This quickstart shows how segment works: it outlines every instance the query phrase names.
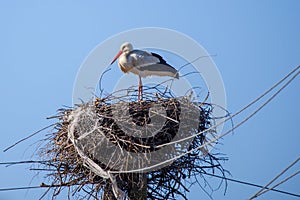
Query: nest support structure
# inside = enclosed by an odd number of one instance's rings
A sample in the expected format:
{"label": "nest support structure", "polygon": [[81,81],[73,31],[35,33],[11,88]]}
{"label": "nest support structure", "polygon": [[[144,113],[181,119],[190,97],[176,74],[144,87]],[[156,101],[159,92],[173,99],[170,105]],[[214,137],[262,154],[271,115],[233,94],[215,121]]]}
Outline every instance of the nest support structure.
{"label": "nest support structure", "polygon": [[208,146],[202,146],[215,136],[214,119],[211,115],[213,107],[208,103],[191,102],[187,97],[178,98],[154,95],[147,96],[146,100],[141,102],[127,101],[123,97],[97,99],[91,102],[77,105],[73,108],[58,109],[58,115],[54,117],[59,121],[52,132],[47,135],[46,144],[39,152],[44,161],[41,168],[48,171],[47,176],[48,183],[42,183],[41,186],[49,188],[44,195],[51,191],[53,198],[57,197],[63,189],[68,188],[68,197],[75,196],[79,199],[85,199],[89,198],[106,200],[123,199],[145,199],[154,200],[186,198],[186,193],[190,191],[190,186],[195,183],[199,184],[207,194],[212,190],[205,178],[205,173],[217,173],[225,177],[226,171],[220,163],[227,159],[220,153],[210,153]]}

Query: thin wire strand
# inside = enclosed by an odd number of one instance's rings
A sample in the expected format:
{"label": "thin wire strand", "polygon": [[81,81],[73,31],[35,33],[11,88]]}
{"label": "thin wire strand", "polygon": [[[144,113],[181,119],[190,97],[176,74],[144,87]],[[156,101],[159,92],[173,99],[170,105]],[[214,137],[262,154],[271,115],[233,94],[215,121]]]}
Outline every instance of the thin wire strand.
{"label": "thin wire strand", "polygon": [[21,190],[33,189],[44,188],[40,186],[29,186],[27,187],[21,187],[7,188],[0,188],[0,192],[6,191],[10,191]]}
{"label": "thin wire strand", "polygon": [[36,189],[51,188],[58,188],[64,186],[71,186],[69,185],[48,185],[43,183],[39,186],[30,186],[20,187],[4,188],[0,188],[0,192],[7,191],[23,190],[32,189]]}
{"label": "thin wire strand", "polygon": [[[300,173],[300,171],[298,171],[292,175],[271,188],[268,188],[264,186],[248,182],[230,178],[223,177],[215,174],[208,173],[204,173],[204,175],[206,175],[222,179],[233,182],[235,182],[240,184],[247,185],[255,187],[264,188],[269,190],[272,191],[288,195],[298,197],[300,197],[300,194],[290,193],[292,192],[287,192],[282,190],[274,189],[276,187],[294,176],[295,176]],[[40,189],[44,188],[59,187],[57,186],[27,186],[25,187],[4,188],[0,188],[0,192],[7,191],[23,190],[34,189]]]}
{"label": "thin wire strand", "polygon": [[23,164],[38,163],[43,164],[47,163],[51,163],[52,160],[43,161],[41,160],[27,160],[23,161],[14,161],[4,162],[0,162],[0,165],[5,165],[9,166],[14,165]]}
{"label": "thin wire strand", "polygon": [[208,55],[200,56],[190,62],[187,63],[181,66],[178,70],[178,72],[185,67],[191,64],[192,64],[198,60],[202,58],[210,58],[218,55],[215,55],[217,54],[213,55]]}
{"label": "thin wire strand", "polygon": [[264,193],[263,191],[268,187],[281,176],[293,166],[300,160],[300,157],[299,157],[289,165],[276,176],[270,181],[260,190],[255,194],[248,199],[253,199]]}
{"label": "thin wire strand", "polygon": [[298,171],[294,173],[278,183],[273,186],[269,188],[267,188],[258,195],[259,196],[271,190],[273,190],[273,189],[287,181],[300,173],[300,170],[298,170]]}
{"label": "thin wire strand", "polygon": [[[203,173],[204,175],[208,175],[214,177],[226,180],[227,181],[235,182],[240,184],[256,187],[261,188],[265,187],[265,186],[252,183],[248,182],[235,179],[231,178],[223,177],[215,174],[207,173]],[[300,197],[300,194],[290,193],[292,192],[287,192],[282,190],[274,189],[274,187],[272,188],[267,188],[269,187],[265,188],[268,189],[272,191],[288,195],[298,197]],[[300,173],[300,171],[297,172]]]}
{"label": "thin wire strand", "polygon": [[55,124],[52,124],[41,129],[35,132],[20,140],[15,143],[7,148],[2,151],[5,152],[17,145],[22,142],[28,139],[41,132],[57,124],[58,123],[53,123]]}

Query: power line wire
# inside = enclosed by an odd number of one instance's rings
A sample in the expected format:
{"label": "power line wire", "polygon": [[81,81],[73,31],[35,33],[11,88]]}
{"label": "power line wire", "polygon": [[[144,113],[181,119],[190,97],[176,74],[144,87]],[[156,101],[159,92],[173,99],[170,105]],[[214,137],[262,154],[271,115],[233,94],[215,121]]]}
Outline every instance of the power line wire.
{"label": "power line wire", "polygon": [[[288,195],[296,197],[300,197],[300,194],[297,194],[276,189],[272,188],[270,188],[260,185],[248,182],[235,179],[231,178],[224,177],[214,174],[208,173],[204,173],[204,175],[206,175],[222,179],[228,181],[235,182],[240,184],[247,185],[255,187],[268,189],[272,191]],[[58,186],[54,186],[48,185],[50,186],[33,186],[23,187],[5,188],[0,188],[0,192],[3,191],[13,191],[18,190],[35,189],[47,188],[56,187],[60,187]],[[300,171],[298,171],[289,177],[294,176],[299,173],[300,173]]]}
{"label": "power line wire", "polygon": [[[234,182],[245,185],[247,185],[255,187],[261,188],[265,187],[265,186],[252,183],[248,182],[235,179],[231,178],[224,177],[214,174],[208,173],[204,173],[204,175],[207,175],[222,179],[229,181]],[[266,189],[268,189],[272,191],[288,195],[298,197],[300,197],[300,194],[296,194],[289,192],[287,192],[285,191],[272,188],[270,188],[266,187]],[[299,172],[300,174],[300,171],[298,171]]]}
{"label": "power line wire", "polygon": [[298,171],[294,173],[280,182],[269,188],[267,188],[258,195],[261,195],[271,190],[287,181],[293,177],[299,174],[300,172],[300,170],[298,170]]}
{"label": "power line wire", "polygon": [[[297,163],[300,159],[300,157],[299,157],[289,165],[276,176],[270,181],[260,190],[255,194],[249,198],[249,200],[253,199],[268,191],[269,189],[266,188],[268,187],[281,176],[288,170]],[[299,170],[297,174],[297,172],[292,175],[286,179],[285,179],[278,184],[276,184],[276,185],[271,188],[273,188],[281,184],[291,178],[299,173]],[[267,189],[266,191],[263,190]]]}

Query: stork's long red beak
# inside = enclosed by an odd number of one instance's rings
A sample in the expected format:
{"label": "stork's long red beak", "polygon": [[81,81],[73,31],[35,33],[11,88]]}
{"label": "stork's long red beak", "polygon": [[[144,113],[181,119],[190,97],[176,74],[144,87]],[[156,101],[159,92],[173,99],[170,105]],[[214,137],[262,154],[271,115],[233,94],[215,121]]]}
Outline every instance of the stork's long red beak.
{"label": "stork's long red beak", "polygon": [[110,65],[112,65],[118,58],[122,53],[122,51],[119,51],[112,61]]}

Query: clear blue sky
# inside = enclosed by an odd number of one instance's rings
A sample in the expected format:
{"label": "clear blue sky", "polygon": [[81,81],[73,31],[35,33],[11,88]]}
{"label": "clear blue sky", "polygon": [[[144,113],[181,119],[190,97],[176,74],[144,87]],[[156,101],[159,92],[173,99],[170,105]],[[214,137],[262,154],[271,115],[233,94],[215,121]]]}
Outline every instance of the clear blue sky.
{"label": "clear blue sky", "polygon": [[[85,58],[96,45],[113,35],[129,29],[152,26],[174,29],[190,36],[203,46],[211,54],[218,54],[213,58],[221,72],[226,90],[229,111],[233,113],[256,97],[296,66],[300,64],[300,26],[300,1],[186,1],[179,3],[172,1],[89,1],[89,3],[81,1],[0,1],[0,58],[1,71],[0,76],[1,106],[1,132],[0,149],[2,150],[19,139],[51,123],[46,117],[52,115],[63,105],[71,105],[73,85],[77,71]],[[300,78],[298,78],[261,112],[232,134],[227,136],[221,141],[223,145],[218,146],[220,152],[225,153],[229,159],[224,165],[234,178],[263,185],[300,155],[300,137],[299,126]],[[28,170],[29,166],[0,167],[0,188],[23,186],[29,185],[34,174]],[[39,135],[5,153],[0,152],[0,162],[29,159],[34,150],[29,146],[43,137]],[[247,199],[259,189],[229,182],[227,193],[223,197],[223,189],[213,193],[214,199]],[[37,199],[43,190],[29,190],[31,191],[0,192],[0,200],[23,199]],[[300,193],[300,177],[298,176],[278,188],[291,192]],[[210,199],[195,185],[188,196],[191,200],[202,199]],[[269,192],[258,199],[297,199],[279,193]],[[42,174],[33,180],[31,185],[37,185],[44,180]],[[294,169],[300,169],[299,163]]]}

